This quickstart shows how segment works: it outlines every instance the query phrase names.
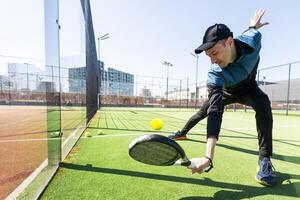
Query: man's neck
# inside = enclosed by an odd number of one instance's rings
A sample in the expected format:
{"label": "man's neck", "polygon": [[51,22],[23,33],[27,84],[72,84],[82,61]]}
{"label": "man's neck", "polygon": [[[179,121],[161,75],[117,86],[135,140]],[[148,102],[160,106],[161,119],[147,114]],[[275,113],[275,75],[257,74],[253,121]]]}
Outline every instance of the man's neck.
{"label": "man's neck", "polygon": [[235,62],[237,58],[237,52],[236,45],[234,44],[231,50],[231,63]]}

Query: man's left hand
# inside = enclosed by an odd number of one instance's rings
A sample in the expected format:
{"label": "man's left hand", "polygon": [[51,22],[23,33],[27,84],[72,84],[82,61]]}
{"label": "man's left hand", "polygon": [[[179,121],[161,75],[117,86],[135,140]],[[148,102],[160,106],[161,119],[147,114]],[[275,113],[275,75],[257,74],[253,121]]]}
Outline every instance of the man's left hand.
{"label": "man's left hand", "polygon": [[264,14],[266,10],[258,9],[255,14],[251,19],[250,17],[250,27],[255,27],[253,28],[258,29],[270,23],[267,22],[263,23],[261,23],[261,19]]}

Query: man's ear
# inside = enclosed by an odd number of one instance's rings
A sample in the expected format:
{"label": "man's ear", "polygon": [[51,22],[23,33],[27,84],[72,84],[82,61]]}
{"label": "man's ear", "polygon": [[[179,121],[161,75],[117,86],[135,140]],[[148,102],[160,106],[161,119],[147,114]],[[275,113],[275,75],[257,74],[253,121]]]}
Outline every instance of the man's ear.
{"label": "man's ear", "polygon": [[230,38],[227,38],[227,45],[228,43],[231,48],[234,44],[234,39],[232,37],[228,37]]}

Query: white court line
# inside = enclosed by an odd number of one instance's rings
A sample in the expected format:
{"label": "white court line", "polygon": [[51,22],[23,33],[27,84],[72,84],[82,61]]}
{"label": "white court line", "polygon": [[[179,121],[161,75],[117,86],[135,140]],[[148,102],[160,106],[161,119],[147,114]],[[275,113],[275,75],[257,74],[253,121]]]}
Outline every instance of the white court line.
{"label": "white court line", "polygon": [[116,134],[102,135],[98,135],[90,137],[80,137],[84,139],[91,138],[98,138],[113,137],[119,137],[126,136],[124,137],[131,136],[141,135],[148,134],[162,134],[162,135],[166,133],[162,133],[158,132],[157,133],[151,132],[139,132],[141,133],[131,134]]}
{"label": "white court line", "polygon": [[[103,135],[97,135],[90,137],[80,137],[80,139],[97,138],[114,137],[131,136],[147,134],[152,134],[148,132],[139,132],[141,133],[133,134],[119,134]],[[24,142],[41,141],[57,140],[60,138],[42,138],[40,139],[25,139],[9,140],[0,140],[0,143],[9,143],[20,142]],[[75,136],[71,136],[67,138],[69,139],[77,137]],[[63,136],[61,139],[65,139]],[[63,147],[65,143],[64,141],[63,145]],[[161,133],[156,133],[159,134],[163,134]]]}
{"label": "white court line", "polygon": [[[146,134],[157,134],[166,135],[169,133],[153,132],[138,132],[140,133],[121,134],[117,134],[101,135],[97,135],[90,137],[85,137],[87,136],[80,137],[80,139],[97,138],[117,137],[121,137],[134,136]],[[0,140],[0,143],[22,142],[40,141],[51,140],[55,140],[58,138],[46,138],[42,139],[27,139],[9,140]],[[221,128],[226,129],[229,131],[238,131],[247,130],[251,131],[255,130],[256,132],[256,128],[254,125],[253,127],[235,128],[231,128],[223,127]],[[285,128],[300,127],[299,125],[290,125],[292,126],[287,125],[284,125],[280,126],[274,126],[273,129],[278,128]],[[197,132],[206,133],[206,130],[204,129],[192,129],[191,132]],[[73,138],[71,137],[67,138],[69,139]],[[66,138],[61,138],[64,139]]]}
{"label": "white court line", "polygon": [[[19,142],[27,142],[38,141],[42,141],[57,140],[61,138],[41,138],[39,139],[24,139],[8,140],[0,140],[0,143],[4,143]],[[63,136],[61,139],[65,139]]]}

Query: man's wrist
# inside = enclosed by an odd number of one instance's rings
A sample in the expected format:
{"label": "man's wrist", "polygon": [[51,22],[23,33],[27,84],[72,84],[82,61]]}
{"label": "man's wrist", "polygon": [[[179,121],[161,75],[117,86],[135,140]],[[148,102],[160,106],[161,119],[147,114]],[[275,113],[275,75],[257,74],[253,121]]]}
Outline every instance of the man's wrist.
{"label": "man's wrist", "polygon": [[247,29],[242,33],[244,33],[252,29],[257,30],[256,26],[249,26],[248,29]]}
{"label": "man's wrist", "polygon": [[213,167],[213,163],[211,158],[207,156],[204,156],[204,158],[206,158],[209,162],[208,170],[207,168],[205,171],[205,172],[209,172]]}
{"label": "man's wrist", "polygon": [[212,162],[212,158],[209,156],[204,156],[204,158],[208,159],[211,164]]}

